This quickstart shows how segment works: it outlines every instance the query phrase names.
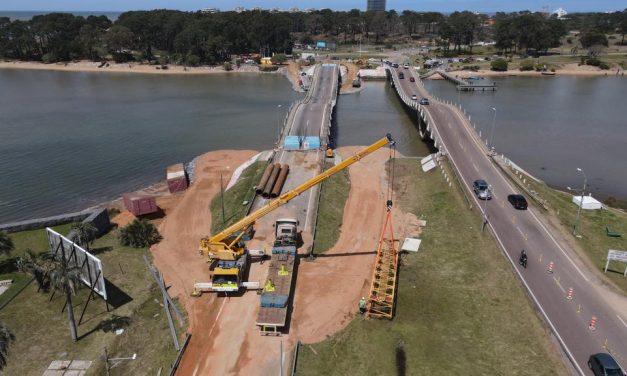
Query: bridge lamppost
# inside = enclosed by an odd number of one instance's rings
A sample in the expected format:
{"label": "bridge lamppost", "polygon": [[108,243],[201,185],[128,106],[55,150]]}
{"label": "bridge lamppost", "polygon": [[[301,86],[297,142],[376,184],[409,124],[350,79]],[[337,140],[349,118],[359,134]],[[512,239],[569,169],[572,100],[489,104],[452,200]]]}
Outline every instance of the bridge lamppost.
{"label": "bridge lamppost", "polygon": [[279,113],[280,109],[282,106],[280,103],[279,105],[277,105],[276,117],[277,121],[278,131],[277,148],[278,147],[280,142],[281,136],[281,126],[279,117]]}
{"label": "bridge lamppost", "polygon": [[[583,169],[577,167],[577,171],[581,172],[584,178],[583,187],[581,190],[581,194],[580,201],[578,209],[575,223],[573,229],[573,235],[577,236],[576,235],[577,229],[579,224],[581,211],[585,194],[585,192],[587,185],[587,177]],[[570,190],[574,190],[573,188],[567,187]]]}
{"label": "bridge lamppost", "polygon": [[492,153],[494,150],[493,139],[495,127],[495,123],[497,111],[495,107],[490,108],[493,110],[493,118],[490,136],[490,149]]}

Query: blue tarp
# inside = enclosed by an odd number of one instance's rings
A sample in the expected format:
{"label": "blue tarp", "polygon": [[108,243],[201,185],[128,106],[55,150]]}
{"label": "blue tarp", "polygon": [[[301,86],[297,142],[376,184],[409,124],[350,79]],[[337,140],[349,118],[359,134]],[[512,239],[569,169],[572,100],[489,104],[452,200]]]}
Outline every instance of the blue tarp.
{"label": "blue tarp", "polygon": [[284,142],[284,149],[287,150],[297,150],[300,148],[300,144],[298,136],[286,136]]}
{"label": "blue tarp", "polygon": [[261,307],[272,308],[282,308],[286,307],[288,299],[288,295],[279,295],[265,294],[261,294]]}

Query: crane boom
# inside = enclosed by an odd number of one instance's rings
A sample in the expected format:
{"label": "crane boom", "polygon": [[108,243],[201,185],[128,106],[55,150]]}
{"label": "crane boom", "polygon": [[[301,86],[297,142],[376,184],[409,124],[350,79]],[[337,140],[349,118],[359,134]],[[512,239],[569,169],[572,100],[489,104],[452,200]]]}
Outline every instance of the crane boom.
{"label": "crane boom", "polygon": [[231,246],[238,242],[241,235],[232,240],[227,243],[226,240],[233,237],[237,232],[246,228],[251,225],[258,219],[287,203],[304,192],[342,170],[384,146],[395,143],[390,134],[387,135],[371,145],[361,150],[343,161],[293,189],[285,193],[256,211],[209,238],[205,238],[201,239],[201,253],[221,259],[233,260],[238,258],[241,252],[231,249]]}

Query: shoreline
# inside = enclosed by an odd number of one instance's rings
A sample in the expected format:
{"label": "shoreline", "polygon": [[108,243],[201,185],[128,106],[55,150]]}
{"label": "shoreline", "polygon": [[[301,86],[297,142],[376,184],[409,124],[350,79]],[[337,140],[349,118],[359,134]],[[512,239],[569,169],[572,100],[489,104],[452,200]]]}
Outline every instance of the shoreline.
{"label": "shoreline", "polygon": [[[543,75],[542,72],[534,71],[521,71],[517,69],[511,69],[504,72],[494,71],[483,69],[477,71],[461,70],[456,70],[447,72],[465,78],[473,76],[478,77],[506,77],[510,76],[531,77],[573,76],[578,77],[588,77],[605,76],[609,77],[613,76],[624,77],[624,70],[620,68],[614,68],[607,70],[602,70],[598,67],[586,66],[585,65],[579,66],[576,64],[566,64],[563,68],[555,70],[554,75]],[[426,79],[444,79],[440,76],[434,74]]]}
{"label": "shoreline", "polygon": [[239,68],[233,65],[233,70],[227,71],[221,66],[210,66],[188,67],[181,65],[168,64],[168,69],[164,70],[160,69],[161,65],[151,65],[135,63],[126,63],[122,64],[110,63],[108,67],[97,68],[102,63],[86,61],[48,64],[38,62],[14,61],[0,61],[0,69],[46,70],[51,71],[82,72],[128,73],[152,74],[165,75],[201,75],[216,74],[239,73],[259,73],[284,74],[284,67],[280,67],[277,71],[269,72],[261,72],[258,65],[243,65]]}

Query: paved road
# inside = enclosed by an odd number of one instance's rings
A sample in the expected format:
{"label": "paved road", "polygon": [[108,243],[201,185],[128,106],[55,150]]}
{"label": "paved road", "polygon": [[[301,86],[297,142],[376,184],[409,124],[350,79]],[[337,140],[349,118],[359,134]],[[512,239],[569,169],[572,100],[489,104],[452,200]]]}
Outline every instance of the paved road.
{"label": "paved road", "polygon": [[[619,296],[608,291],[560,237],[564,235],[550,229],[538,210],[533,207],[525,211],[515,210],[507,201],[507,194],[519,193],[488,156],[485,148],[461,113],[449,105],[431,100],[431,104],[423,107],[430,118],[449,158],[459,171],[462,180],[469,192],[475,179],[485,179],[492,187],[494,199],[486,202],[478,200],[474,194],[468,193],[476,206],[487,213],[489,224],[496,236],[497,240],[514,266],[515,270],[554,332],[568,356],[574,361],[575,373],[583,375],[592,374],[586,366],[590,353],[605,352],[604,345],[607,339],[607,346],[623,366],[627,366],[627,314],[624,296]],[[420,98],[429,96],[413,69],[401,68],[391,70],[398,78],[398,72],[405,71],[405,79],[400,80],[399,89],[408,96],[415,94]],[[523,269],[517,262],[521,249],[525,249],[529,256],[528,269]],[[594,315],[597,319],[596,330],[589,330],[590,320]],[[554,273],[547,272],[549,261],[554,263]],[[567,298],[569,288],[573,288],[573,300]],[[409,76],[417,78],[415,83],[410,82]],[[478,226],[482,220],[478,217]]]}
{"label": "paved road", "polygon": [[[312,90],[306,100],[294,107],[289,115],[286,128],[287,134],[301,137],[326,135],[325,129],[328,125],[329,120],[327,116],[338,88],[338,72],[336,67],[321,65],[317,69],[312,81]],[[290,190],[310,179],[320,173],[320,159],[322,155],[320,150],[300,151],[289,151],[281,149],[275,157],[276,163],[287,164],[291,167],[283,192]],[[299,220],[301,230],[311,232],[316,212],[314,206],[317,195],[318,185],[300,195],[278,210],[278,215],[293,217]],[[264,205],[267,201],[259,197],[255,203],[254,210]]]}

